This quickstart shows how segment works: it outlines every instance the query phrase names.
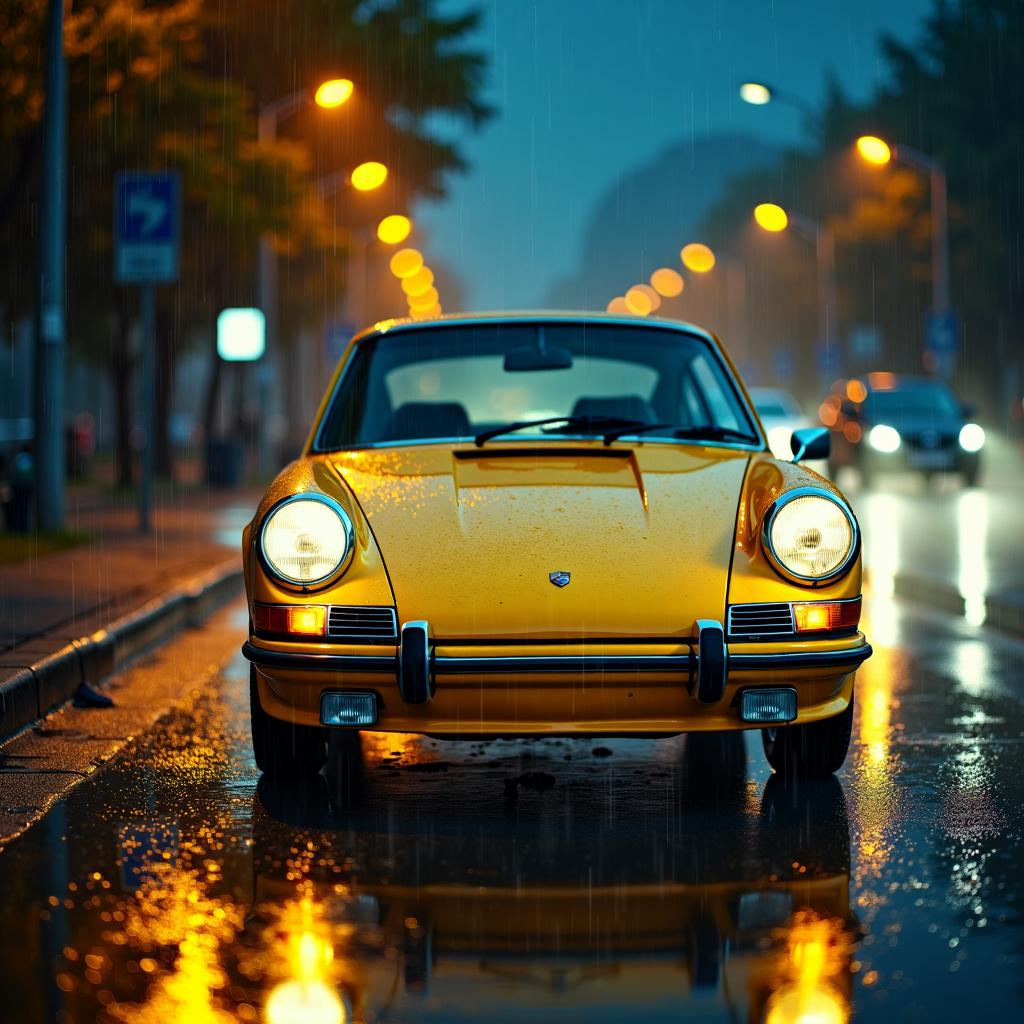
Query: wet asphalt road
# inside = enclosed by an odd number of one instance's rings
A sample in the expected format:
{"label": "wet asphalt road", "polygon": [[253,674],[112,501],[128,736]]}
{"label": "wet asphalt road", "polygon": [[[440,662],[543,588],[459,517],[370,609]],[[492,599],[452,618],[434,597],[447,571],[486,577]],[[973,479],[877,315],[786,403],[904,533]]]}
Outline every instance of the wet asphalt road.
{"label": "wet asphalt road", "polygon": [[[0,856],[0,1021],[323,1024],[339,1021],[637,1021],[641,1020],[806,1021],[959,1021],[983,1011],[988,1019],[1015,1019],[1024,1011],[1021,810],[1024,786],[1024,645],[950,616],[894,601],[877,568],[865,604],[865,627],[877,653],[859,672],[854,743],[845,769],[830,783],[790,787],[771,777],[756,733],[645,741],[560,741],[465,743],[369,733],[356,753],[339,748],[323,777],[289,785],[258,778],[248,745],[247,666],[238,654],[171,714],[76,788]],[[246,620],[240,603],[203,642],[237,651]]]}

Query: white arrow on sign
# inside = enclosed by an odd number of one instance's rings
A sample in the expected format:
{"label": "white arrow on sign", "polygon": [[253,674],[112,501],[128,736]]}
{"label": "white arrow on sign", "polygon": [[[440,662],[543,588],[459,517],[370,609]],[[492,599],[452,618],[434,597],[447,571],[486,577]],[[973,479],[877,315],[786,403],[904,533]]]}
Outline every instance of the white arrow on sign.
{"label": "white arrow on sign", "polygon": [[161,225],[167,213],[166,204],[153,196],[149,191],[132,190],[127,197],[127,212],[130,217],[142,217],[140,232],[144,236],[152,233]]}

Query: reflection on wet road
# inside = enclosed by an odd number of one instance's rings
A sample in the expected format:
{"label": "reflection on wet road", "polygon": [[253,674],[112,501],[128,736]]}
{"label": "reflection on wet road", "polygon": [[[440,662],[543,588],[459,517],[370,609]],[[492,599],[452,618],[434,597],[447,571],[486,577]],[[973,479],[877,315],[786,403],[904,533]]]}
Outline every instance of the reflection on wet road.
{"label": "reflection on wet road", "polygon": [[859,673],[857,732],[850,760],[838,780],[793,788],[770,776],[756,735],[639,741],[503,741],[463,744],[371,733],[357,752],[339,745],[327,773],[300,785],[259,781],[248,749],[245,663],[235,659],[216,689],[139,741],[130,754],[83,784],[4,854],[0,978],[8,1020],[267,1022],[713,1019],[735,1021],[947,1020],[976,1011],[980,992],[1000,1020],[1020,1003],[1021,748],[1022,646],[978,632],[962,621],[908,610],[879,593],[867,602],[876,654]]}

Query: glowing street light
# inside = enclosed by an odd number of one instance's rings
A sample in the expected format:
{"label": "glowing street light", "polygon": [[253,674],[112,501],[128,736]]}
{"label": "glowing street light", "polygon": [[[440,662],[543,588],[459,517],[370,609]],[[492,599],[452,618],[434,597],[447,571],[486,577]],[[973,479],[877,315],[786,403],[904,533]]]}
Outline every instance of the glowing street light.
{"label": "glowing street light", "polygon": [[[257,118],[257,143],[264,145],[275,140],[281,122],[313,103],[323,109],[335,109],[349,100],[354,92],[354,85],[349,79],[324,80],[314,91],[307,87],[296,90],[259,107]],[[259,307],[263,310],[265,322],[266,351],[258,373],[261,408],[267,409],[269,402],[271,367],[277,340],[277,259],[268,232],[263,232],[259,239],[258,284]],[[264,428],[266,418],[261,416],[258,443],[259,468],[264,472],[270,468],[270,455],[267,432]]]}
{"label": "glowing street light", "polygon": [[716,261],[715,255],[709,246],[702,243],[695,242],[685,245],[680,253],[681,261],[686,268],[696,273],[707,273],[714,268]]}
{"label": "glowing street light", "polygon": [[377,226],[377,236],[380,241],[386,244],[397,244],[405,240],[412,231],[412,222],[408,217],[398,214],[393,214],[383,218]]}
{"label": "glowing street light", "polygon": [[768,104],[773,99],[773,90],[767,85],[760,82],[743,82],[739,88],[739,94],[742,100],[747,103],[752,105],[759,106]]}
{"label": "glowing street light", "polygon": [[353,169],[350,176],[350,182],[352,187],[360,191],[371,191],[381,186],[388,177],[388,168],[383,163],[376,161],[367,161]]}
{"label": "glowing street light", "polygon": [[436,288],[430,287],[423,292],[416,295],[408,296],[407,302],[410,310],[415,312],[422,311],[426,311],[431,309],[439,302],[439,294]]}
{"label": "glowing street light", "polygon": [[826,346],[830,346],[834,333],[834,321],[838,309],[835,279],[834,235],[830,226],[800,213],[789,213],[777,203],[762,203],[754,208],[754,219],[763,230],[773,233],[781,232],[790,227],[799,235],[812,243],[815,247],[817,269],[820,319],[820,339]]}
{"label": "glowing street light", "polygon": [[865,135],[856,139],[856,147],[861,157],[867,162],[874,165],[881,166],[889,163],[892,158],[892,152],[890,146],[883,140],[875,136]]}
{"label": "glowing street light", "polygon": [[865,161],[876,166],[884,166],[894,159],[929,175],[931,211],[933,227],[932,254],[932,275],[933,313],[940,316],[948,313],[950,309],[950,289],[947,179],[944,165],[938,160],[902,144],[891,146],[880,138],[873,136],[862,136],[855,141],[858,152]]}
{"label": "glowing street light", "polygon": [[427,292],[434,283],[435,275],[429,267],[422,265],[419,270],[410,276],[401,279],[401,286],[406,295],[411,297],[421,295]]}
{"label": "glowing street light", "polygon": [[314,94],[314,102],[319,106],[326,109],[334,109],[346,103],[354,93],[354,84],[348,79],[340,78],[325,81],[317,88]]}
{"label": "glowing street light", "polygon": [[606,312],[613,314],[623,314],[630,313],[623,296],[616,296],[606,305]]}
{"label": "glowing street light", "polygon": [[627,291],[624,297],[624,302],[628,311],[634,315],[643,316],[649,315],[652,310],[652,305],[650,297],[642,286],[634,286]]}
{"label": "glowing street light", "polygon": [[755,221],[764,230],[775,233],[785,230],[789,223],[789,217],[785,209],[775,203],[761,203],[755,207],[753,213]]}
{"label": "glowing street light", "polygon": [[662,267],[651,273],[650,284],[659,295],[666,297],[675,297],[681,294],[684,289],[685,283],[681,275],[676,271],[667,267]]}
{"label": "glowing street light", "polygon": [[393,275],[401,279],[412,277],[424,266],[424,260],[422,254],[414,248],[404,248],[394,254],[389,263],[389,267]]}

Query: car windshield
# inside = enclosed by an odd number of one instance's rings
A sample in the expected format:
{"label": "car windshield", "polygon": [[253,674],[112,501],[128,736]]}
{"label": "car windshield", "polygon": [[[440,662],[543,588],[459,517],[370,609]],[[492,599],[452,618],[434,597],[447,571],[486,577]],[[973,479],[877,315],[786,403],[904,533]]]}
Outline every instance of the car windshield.
{"label": "car windshield", "polygon": [[[402,329],[368,338],[357,346],[332,397],[316,439],[317,451],[416,441],[467,439],[526,421],[563,417],[570,422],[530,426],[508,434],[509,438],[593,436],[619,425],[651,428],[641,436],[685,443],[671,436],[675,430],[707,427],[718,432],[717,444],[761,443],[727,366],[707,339],[683,331],[626,325],[579,322],[498,322]],[[741,436],[725,439],[722,432],[733,432]]]}
{"label": "car windshield", "polygon": [[883,420],[887,417],[896,418],[912,417],[917,418],[955,418],[961,415],[960,407],[952,393],[942,384],[930,383],[910,384],[889,390],[870,391],[864,402],[864,413],[870,420]]}

